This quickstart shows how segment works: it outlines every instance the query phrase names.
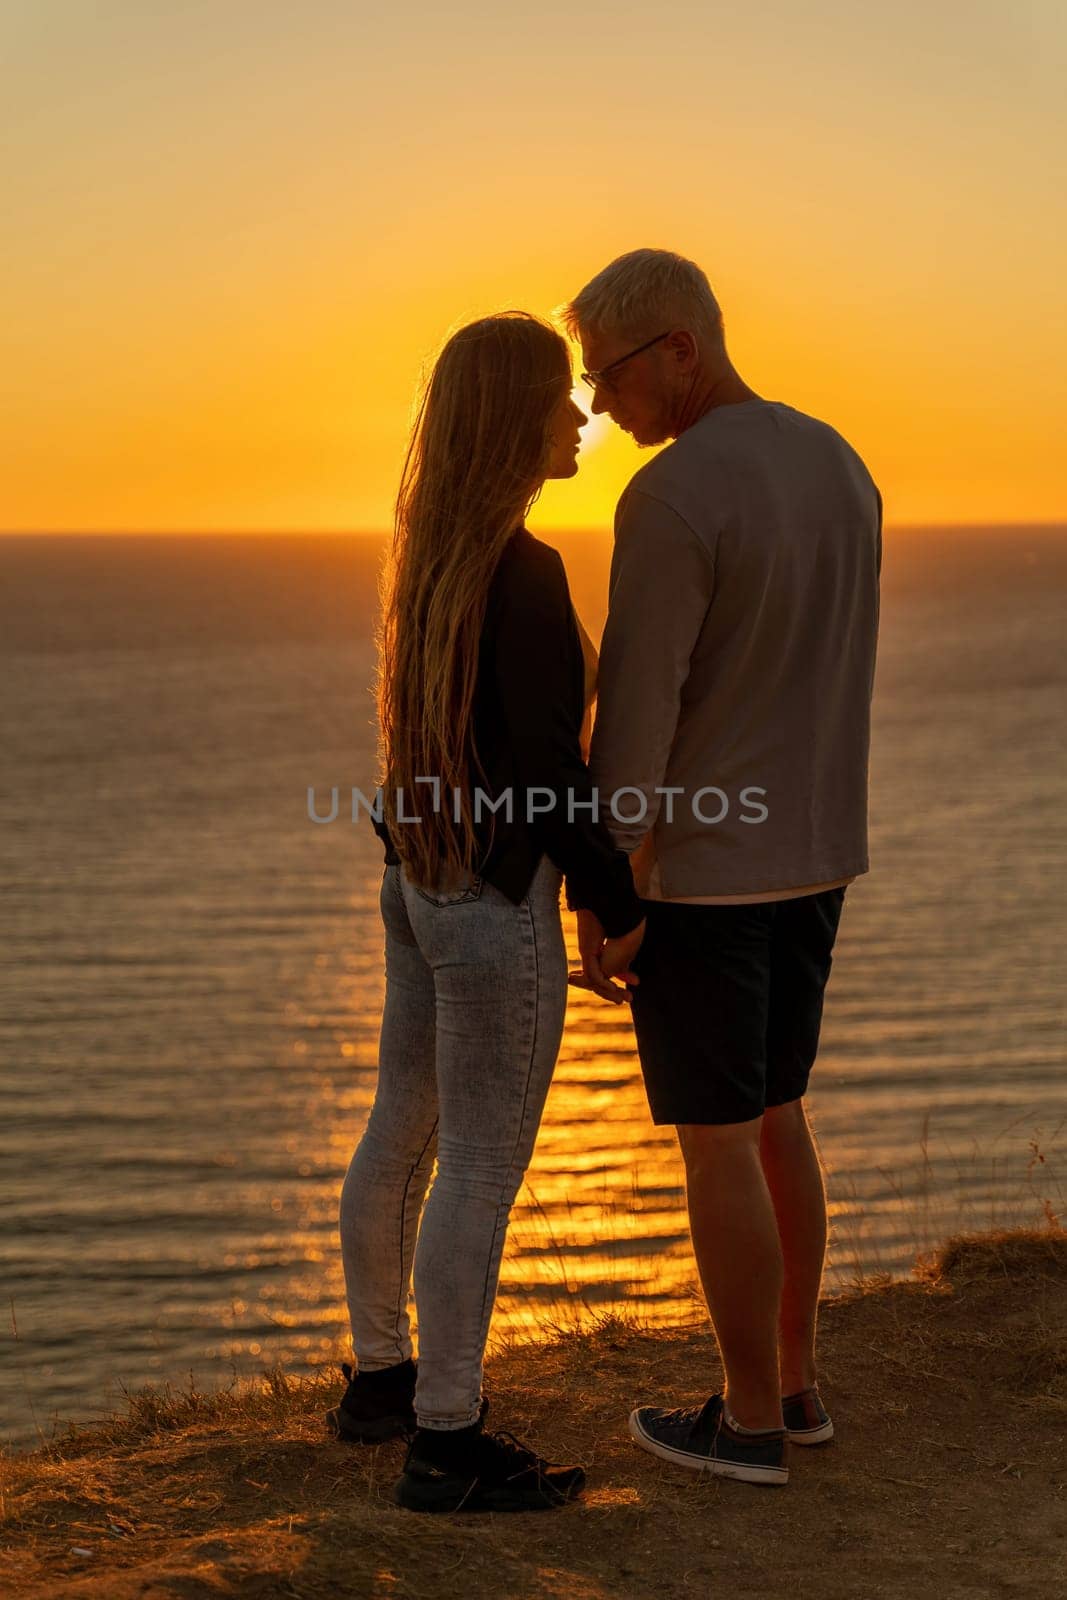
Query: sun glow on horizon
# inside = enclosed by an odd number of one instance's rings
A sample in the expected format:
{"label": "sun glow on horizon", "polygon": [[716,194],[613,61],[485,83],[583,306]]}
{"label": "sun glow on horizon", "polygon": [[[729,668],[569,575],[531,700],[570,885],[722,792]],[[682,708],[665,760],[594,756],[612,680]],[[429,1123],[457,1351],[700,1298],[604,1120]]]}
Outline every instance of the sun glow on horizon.
{"label": "sun glow on horizon", "polygon": [[[1067,18],[1048,0],[1026,8],[934,9],[914,0],[877,12],[829,0],[769,0],[762,14],[710,14],[693,0],[612,24],[610,62],[616,97],[639,110],[631,119],[576,119],[573,77],[559,70],[557,28],[565,23],[574,60],[604,63],[604,14],[544,0],[534,29],[524,7],[496,18],[491,37],[478,4],[368,17],[327,0],[310,17],[272,0],[214,8],[145,8],[123,0],[99,12],[59,0],[24,13],[8,46],[9,304],[0,390],[4,529],[43,532],[388,528],[418,383],[448,330],[464,320],[516,305],[548,317],[615,254],[649,243],[679,250],[704,266],[723,306],[730,356],[753,389],[831,422],[863,455],[883,492],[888,524],[1036,522],[1067,518],[1060,444],[1065,428],[1067,234],[1059,198],[1067,184],[1067,107],[1060,91]],[[574,481],[547,485],[537,511],[546,528],[608,528],[625,482],[648,457],[604,417],[589,419]],[[674,89],[677,59],[714,85],[714,105]]]}

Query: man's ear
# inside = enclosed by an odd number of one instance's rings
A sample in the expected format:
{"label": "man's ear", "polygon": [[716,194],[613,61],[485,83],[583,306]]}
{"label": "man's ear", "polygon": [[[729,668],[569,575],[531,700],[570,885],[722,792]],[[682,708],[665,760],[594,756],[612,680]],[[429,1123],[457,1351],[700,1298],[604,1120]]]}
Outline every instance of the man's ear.
{"label": "man's ear", "polygon": [[696,364],[699,354],[696,336],[688,330],[674,330],[665,342],[665,348],[670,352],[677,366],[685,370]]}

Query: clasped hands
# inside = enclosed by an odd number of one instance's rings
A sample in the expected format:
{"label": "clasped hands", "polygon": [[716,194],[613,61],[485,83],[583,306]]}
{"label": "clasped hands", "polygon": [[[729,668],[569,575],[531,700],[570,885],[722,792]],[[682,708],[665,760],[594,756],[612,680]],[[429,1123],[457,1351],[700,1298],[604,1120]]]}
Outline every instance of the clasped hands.
{"label": "clasped hands", "polygon": [[[644,919],[633,930],[619,937],[608,938],[598,918],[590,910],[578,910],[577,915],[579,949],[582,961],[582,971],[569,973],[568,981],[571,986],[587,988],[613,1004],[628,1003],[631,998],[630,989],[639,983],[639,977],[629,969],[643,941],[646,925]],[[611,981],[618,978],[621,983]]]}

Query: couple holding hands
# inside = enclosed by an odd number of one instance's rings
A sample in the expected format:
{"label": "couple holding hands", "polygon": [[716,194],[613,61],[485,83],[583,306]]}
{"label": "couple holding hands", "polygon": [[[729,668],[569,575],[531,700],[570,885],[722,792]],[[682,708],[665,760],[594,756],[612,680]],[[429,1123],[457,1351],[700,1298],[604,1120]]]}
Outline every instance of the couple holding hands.
{"label": "couple holding hands", "polygon": [[[674,253],[642,248],[611,262],[561,312],[566,331],[580,343],[593,405],[645,447],[671,442],[634,475],[617,507],[608,614],[599,657],[574,612],[561,556],[523,526],[546,479],[573,477],[584,414],[574,400],[569,345],[547,322],[513,311],[461,327],[442,349],[422,401],[403,471],[381,635],[382,835],[386,983],[375,1103],[341,1189],[340,1234],[356,1369],[326,1421],[339,1438],[373,1444],[405,1433],[411,1442],[394,1497],[412,1511],[514,1511],[562,1506],[582,1491],[583,1468],[552,1463],[484,1423],[483,1359],[511,1206],[525,1177],[561,1041],[569,981],[630,1008],[653,1122],[675,1125],[683,1154],[693,1248],[725,1372],[725,1391],[692,1405],[637,1408],[628,1425],[637,1445],[678,1466],[766,1485],[787,1483],[786,1445],[825,1443],[834,1431],[818,1392],[814,1338],[827,1232],[823,1176],[803,1106],[846,886],[867,869],[867,778],[881,561],[882,499],[860,457],[831,426],[751,390],[727,356],[721,312],[704,272]],[[569,977],[559,908],[561,888],[577,916],[582,971]],[[413,1286],[420,1352],[414,1361],[407,1306]]]}

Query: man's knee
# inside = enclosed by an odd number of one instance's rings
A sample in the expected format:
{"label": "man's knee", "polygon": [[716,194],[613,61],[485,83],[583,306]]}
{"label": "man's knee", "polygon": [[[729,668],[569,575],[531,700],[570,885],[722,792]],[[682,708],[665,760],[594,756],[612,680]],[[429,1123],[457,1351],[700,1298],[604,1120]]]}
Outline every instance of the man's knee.
{"label": "man's knee", "polygon": [[790,1145],[810,1139],[810,1134],[804,1099],[801,1097],[781,1105],[767,1108],[764,1115],[761,1144],[764,1149],[778,1145]]}
{"label": "man's knee", "polygon": [[806,1121],[805,1102],[803,1095],[782,1104],[767,1107],[764,1114],[765,1123],[770,1126],[785,1124],[792,1121]]}
{"label": "man's knee", "polygon": [[758,1117],[742,1122],[715,1124],[681,1124],[677,1126],[678,1137],[687,1172],[691,1178],[722,1160],[750,1149],[758,1149],[763,1118]]}

